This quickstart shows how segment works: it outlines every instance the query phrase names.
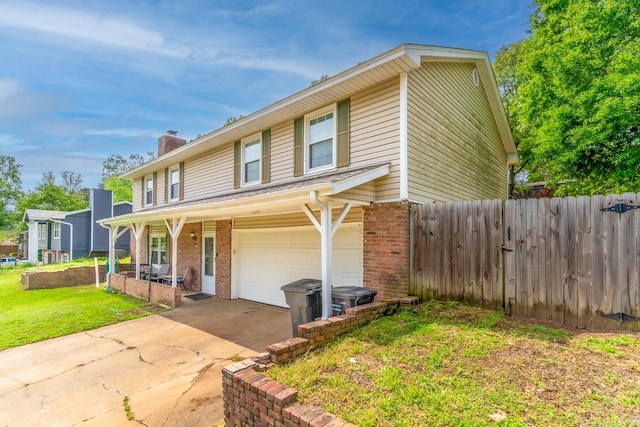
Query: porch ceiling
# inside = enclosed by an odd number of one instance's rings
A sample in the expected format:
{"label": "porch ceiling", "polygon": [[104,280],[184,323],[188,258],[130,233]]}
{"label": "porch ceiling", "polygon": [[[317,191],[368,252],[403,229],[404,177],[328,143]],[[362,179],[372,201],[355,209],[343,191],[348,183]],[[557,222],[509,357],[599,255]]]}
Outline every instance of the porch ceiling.
{"label": "porch ceiling", "polygon": [[235,217],[276,214],[300,211],[303,205],[311,202],[310,192],[316,192],[320,198],[336,198],[341,202],[349,202],[361,204],[368,204],[374,200],[373,189],[360,191],[357,201],[352,197],[340,197],[342,193],[389,174],[389,163],[346,171],[342,171],[283,184],[267,186],[256,189],[236,192],[205,199],[138,211],[134,213],[105,219],[98,222],[107,226],[125,226],[135,223],[145,222],[149,224],[175,218],[187,218],[186,222],[199,222],[205,220],[220,220]]}

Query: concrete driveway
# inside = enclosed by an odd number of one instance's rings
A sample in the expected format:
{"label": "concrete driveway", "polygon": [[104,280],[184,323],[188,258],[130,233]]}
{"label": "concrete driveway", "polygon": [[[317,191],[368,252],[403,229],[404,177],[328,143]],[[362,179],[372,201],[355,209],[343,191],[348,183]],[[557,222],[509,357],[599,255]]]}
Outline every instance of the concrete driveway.
{"label": "concrete driveway", "polygon": [[[0,426],[125,426],[129,425],[162,426],[211,426],[221,423],[223,416],[221,369],[233,360],[244,359],[264,350],[267,345],[291,337],[288,310],[242,301],[228,301],[214,298],[200,301],[185,300],[184,306],[170,312],[6,350],[0,353]],[[261,331],[260,340],[256,338],[256,330]],[[190,320],[191,326],[179,320]],[[221,336],[210,333],[219,330]],[[128,400],[129,412],[124,409]]]}

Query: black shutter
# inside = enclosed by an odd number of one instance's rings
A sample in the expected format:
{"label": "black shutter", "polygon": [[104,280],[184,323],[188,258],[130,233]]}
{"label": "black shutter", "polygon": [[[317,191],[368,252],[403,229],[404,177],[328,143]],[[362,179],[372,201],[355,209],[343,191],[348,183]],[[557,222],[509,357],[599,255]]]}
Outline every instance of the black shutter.
{"label": "black shutter", "polygon": [[158,188],[157,179],[157,172],[154,172],[153,175],[153,203],[151,203],[155,206],[157,203],[157,192]]}
{"label": "black shutter", "polygon": [[170,188],[169,190],[170,184],[169,173],[169,168],[165,168],[165,181],[164,190],[165,188],[164,195],[164,201],[165,205],[168,201],[169,199],[169,194]]}
{"label": "black shutter", "polygon": [[179,167],[179,200],[183,200],[184,198],[184,162],[180,162]]}

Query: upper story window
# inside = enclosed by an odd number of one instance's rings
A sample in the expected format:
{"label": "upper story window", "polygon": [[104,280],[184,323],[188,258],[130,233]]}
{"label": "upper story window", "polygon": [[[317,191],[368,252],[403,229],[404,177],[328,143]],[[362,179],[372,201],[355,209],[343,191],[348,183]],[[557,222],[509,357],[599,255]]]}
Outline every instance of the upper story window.
{"label": "upper story window", "polygon": [[329,168],[335,166],[335,144],[336,138],[335,113],[333,105],[331,108],[319,111],[305,117],[306,132],[305,135],[305,148],[306,170],[311,171]]}
{"label": "upper story window", "polygon": [[54,222],[53,225],[53,238],[55,239],[59,239],[60,237],[60,223],[56,222]]}
{"label": "upper story window", "polygon": [[169,176],[170,187],[169,200],[176,200],[180,198],[180,168],[178,164],[174,167],[170,168],[170,178]]}
{"label": "upper story window", "polygon": [[247,185],[260,182],[261,176],[261,154],[262,150],[260,134],[242,140],[242,169],[243,173],[242,178],[242,184]]}
{"label": "upper story window", "polygon": [[153,175],[149,175],[144,178],[144,191],[145,197],[144,195],[145,206],[148,206],[153,205],[154,195],[154,180]]}
{"label": "upper story window", "polygon": [[38,239],[41,240],[45,240],[46,238],[46,234],[47,226],[48,225],[40,223],[42,224],[38,224]]}

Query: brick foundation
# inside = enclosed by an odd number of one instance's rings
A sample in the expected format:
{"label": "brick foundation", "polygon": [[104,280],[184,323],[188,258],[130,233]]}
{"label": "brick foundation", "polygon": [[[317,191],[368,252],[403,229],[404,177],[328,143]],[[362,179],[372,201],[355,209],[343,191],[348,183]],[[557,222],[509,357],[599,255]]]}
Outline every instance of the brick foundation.
{"label": "brick foundation", "polygon": [[408,290],[410,259],[410,206],[408,201],[376,204],[363,208],[363,287],[377,290],[376,301],[408,295]]}
{"label": "brick foundation", "polygon": [[226,426],[283,426],[287,427],[300,426],[351,427],[352,425],[318,407],[297,402],[297,390],[289,388],[259,372],[265,370],[266,366],[262,362],[286,363],[335,337],[350,331],[381,316],[394,313],[401,303],[397,300],[377,302],[347,309],[344,315],[300,325],[298,329],[299,337],[269,346],[266,353],[257,356],[255,361],[250,359],[227,366],[223,369],[223,395]]}
{"label": "brick foundation", "polygon": [[116,291],[157,303],[175,308],[181,305],[182,291],[179,287],[174,288],[170,285],[133,278],[122,274],[112,274],[110,277],[110,287],[116,290]]}
{"label": "brick foundation", "polygon": [[215,264],[216,280],[216,296],[226,299],[231,299],[231,260],[232,220],[224,220],[222,221],[216,221],[216,260]]}

